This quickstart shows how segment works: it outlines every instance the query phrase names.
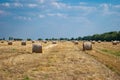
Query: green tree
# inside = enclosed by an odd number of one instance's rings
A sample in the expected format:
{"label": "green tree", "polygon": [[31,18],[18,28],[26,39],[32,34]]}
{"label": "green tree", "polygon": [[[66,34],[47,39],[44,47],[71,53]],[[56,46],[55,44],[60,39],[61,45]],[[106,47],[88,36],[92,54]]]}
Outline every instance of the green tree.
{"label": "green tree", "polygon": [[31,38],[27,38],[27,41],[31,41],[32,39]]}

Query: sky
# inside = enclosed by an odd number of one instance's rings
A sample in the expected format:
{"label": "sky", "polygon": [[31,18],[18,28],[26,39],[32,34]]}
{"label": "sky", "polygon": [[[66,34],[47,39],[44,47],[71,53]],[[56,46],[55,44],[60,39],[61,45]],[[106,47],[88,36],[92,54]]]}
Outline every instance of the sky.
{"label": "sky", "polygon": [[69,38],[73,37],[77,37],[81,36],[81,37],[89,35],[98,34],[111,31],[120,31],[120,0],[0,0],[0,38],[6,37],[5,38],[11,37],[27,39],[28,38],[36,39],[41,38],[45,39],[46,38],[52,38],[52,37],[56,38],[65,37]]}

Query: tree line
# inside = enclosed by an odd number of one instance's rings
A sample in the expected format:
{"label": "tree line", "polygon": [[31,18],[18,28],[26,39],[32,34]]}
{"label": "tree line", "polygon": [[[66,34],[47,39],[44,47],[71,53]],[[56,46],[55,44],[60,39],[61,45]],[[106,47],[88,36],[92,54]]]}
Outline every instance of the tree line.
{"label": "tree line", "polygon": [[86,36],[81,39],[84,40],[94,40],[99,41],[97,40],[105,41],[106,39],[106,41],[119,40],[120,42],[120,31],[111,31],[113,32],[108,32],[101,34],[95,34],[91,36]]}
{"label": "tree line", "polygon": [[[80,36],[76,38],[72,37],[73,38],[46,38],[45,40],[69,40],[67,41],[76,40],[92,40],[99,41],[97,40],[106,41],[119,40],[120,42],[120,31],[110,31],[112,32],[108,32],[101,34],[96,34],[88,36],[80,37],[82,36]],[[20,41],[24,39],[20,38],[9,37],[8,40],[11,40]],[[30,38],[25,39],[28,41],[29,41],[33,40]],[[1,38],[0,40],[7,40],[5,38]],[[42,38],[38,38],[38,40],[43,40]]]}
{"label": "tree line", "polygon": [[73,38],[62,38],[56,39],[58,38],[45,39],[48,40],[93,40],[97,41],[101,40],[102,41],[106,41],[119,40],[120,42],[120,31],[110,31],[112,32],[108,32],[101,34],[95,34],[90,36],[86,36],[82,37],[80,36],[76,38],[72,37]]}

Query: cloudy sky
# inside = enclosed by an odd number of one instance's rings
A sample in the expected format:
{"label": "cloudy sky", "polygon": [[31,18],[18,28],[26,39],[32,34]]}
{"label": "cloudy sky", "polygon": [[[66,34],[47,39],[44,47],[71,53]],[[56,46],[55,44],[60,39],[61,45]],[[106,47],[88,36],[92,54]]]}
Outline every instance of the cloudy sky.
{"label": "cloudy sky", "polygon": [[0,0],[0,38],[12,36],[12,37],[29,38],[36,39],[40,37],[43,38],[48,38],[57,37],[55,38],[64,37],[69,37],[67,38],[82,36],[90,35],[98,33],[102,33],[112,31],[119,31],[120,29],[120,0]]}

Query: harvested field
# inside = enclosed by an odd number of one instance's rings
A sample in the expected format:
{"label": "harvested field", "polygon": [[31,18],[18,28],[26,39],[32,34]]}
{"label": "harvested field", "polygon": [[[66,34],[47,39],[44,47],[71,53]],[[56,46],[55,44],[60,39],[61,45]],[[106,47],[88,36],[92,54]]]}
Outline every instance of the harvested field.
{"label": "harvested field", "polygon": [[[0,44],[0,80],[120,80],[119,69],[120,71],[120,58],[118,55],[114,55],[114,53],[111,53],[102,51],[102,49],[111,50],[115,52],[119,52],[120,50],[120,44],[116,45],[112,45],[112,44],[108,42],[104,42],[98,43],[93,44],[93,50],[89,51],[82,51],[82,42],[78,42],[80,43],[77,45],[69,41],[62,42],[58,41],[57,44],[52,44],[52,42],[47,42],[45,45],[44,42],[34,42],[37,43],[42,43],[43,49],[43,53],[38,54],[34,53],[32,53],[32,42],[30,42],[28,41],[26,46],[22,46],[21,43],[22,42],[17,41],[12,43],[14,44],[8,46],[7,42],[1,43]],[[117,62],[113,64],[112,60],[115,61]],[[111,68],[112,66],[112,70]]]}

